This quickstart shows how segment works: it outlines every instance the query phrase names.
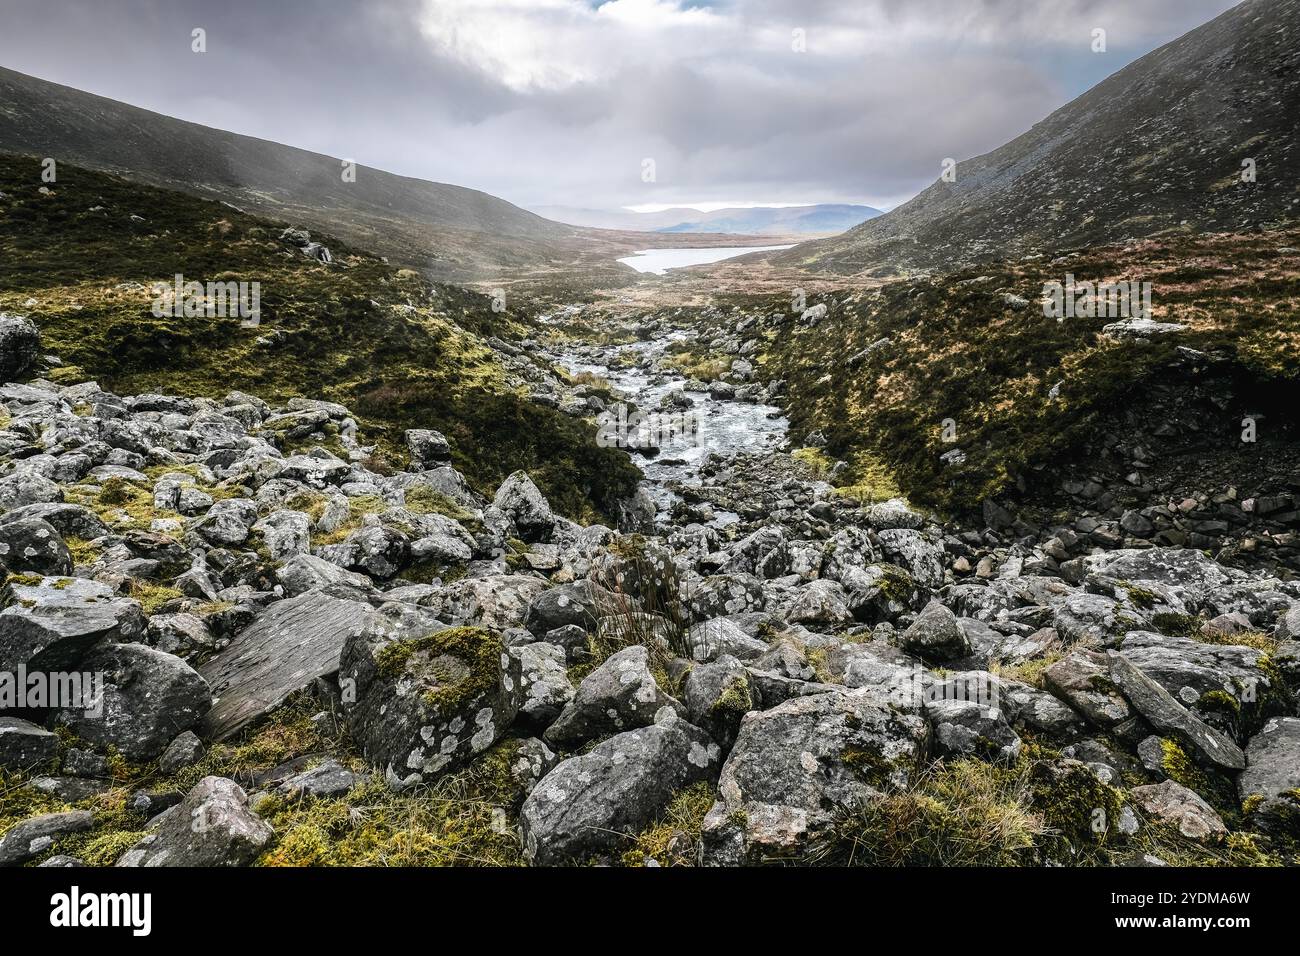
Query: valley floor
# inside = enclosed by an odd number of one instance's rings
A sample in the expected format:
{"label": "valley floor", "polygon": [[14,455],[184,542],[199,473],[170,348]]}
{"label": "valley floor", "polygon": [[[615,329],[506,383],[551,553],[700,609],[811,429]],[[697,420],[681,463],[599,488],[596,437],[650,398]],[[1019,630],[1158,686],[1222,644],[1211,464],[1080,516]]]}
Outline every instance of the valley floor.
{"label": "valley floor", "polygon": [[[533,382],[534,392],[570,414],[617,426],[620,403],[697,421],[700,429],[640,448],[650,483],[621,510],[619,529],[562,518],[523,470],[483,496],[451,463],[448,439],[432,429],[407,431],[404,470],[380,466],[347,407],[303,398],[276,406],[241,391],[216,399],[159,394],[117,395],[90,382],[33,381],[0,386],[0,547],[8,574],[0,617],[0,672],[84,675],[90,698],[24,700],[0,722],[0,865],[741,865],[753,863],[887,865],[1294,865],[1300,824],[1300,586],[1289,572],[1221,564],[1195,548],[1083,534],[1066,525],[1027,530],[991,511],[989,522],[947,521],[907,505],[885,482],[848,484],[821,445],[782,449],[781,384],[759,380],[742,334],[726,364],[710,364],[671,317],[580,316],[601,338],[573,338],[581,307],[544,315],[524,349],[570,369]],[[725,424],[766,421],[771,441],[737,446]]]}

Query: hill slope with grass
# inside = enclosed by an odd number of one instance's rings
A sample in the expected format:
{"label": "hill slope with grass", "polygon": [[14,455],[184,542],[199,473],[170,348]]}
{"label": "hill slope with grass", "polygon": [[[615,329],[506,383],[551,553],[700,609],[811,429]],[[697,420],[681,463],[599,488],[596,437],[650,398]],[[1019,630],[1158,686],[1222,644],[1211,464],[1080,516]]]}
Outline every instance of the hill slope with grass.
{"label": "hill slope with grass", "polygon": [[[635,487],[637,472],[620,451],[595,447],[593,426],[528,400],[525,386],[506,370],[486,338],[522,334],[526,316],[492,312],[490,299],[453,286],[438,285],[324,236],[313,236],[331,248],[334,262],[324,265],[279,238],[286,225],[239,212],[222,204],[62,164],[57,183],[42,193],[37,166],[28,157],[0,156],[0,311],[27,315],[41,328],[45,351],[57,354],[67,366],[50,374],[72,382],[86,376],[125,392],[161,391],[218,397],[239,388],[279,402],[299,395],[337,401],[361,414],[363,428],[396,459],[405,428],[435,428],[452,440],[455,465],[484,491],[520,467],[529,470],[555,506],[576,517],[606,513]],[[238,320],[218,317],[154,316],[154,283],[172,286],[177,273],[189,280],[260,282],[261,326],[244,328]]]}
{"label": "hill slope with grass", "polygon": [[[1243,414],[1255,409],[1274,435],[1293,417],[1286,411],[1300,372],[1300,229],[1256,233],[1224,233],[1104,246],[1047,260],[1031,259],[988,264],[944,277],[897,281],[868,292],[855,291],[819,297],[826,317],[806,323],[788,315],[788,302],[739,302],[740,312],[757,315],[764,346],[759,368],[766,378],[785,381],[792,434],[801,442],[820,431],[828,454],[858,464],[864,475],[843,475],[850,485],[882,463],[912,501],[954,512],[976,509],[985,498],[1039,481],[1053,484],[1062,461],[1095,438],[1116,411],[1143,408],[1153,384],[1174,376],[1175,394],[1190,400],[1193,379],[1189,367],[1213,365],[1236,383],[1237,400],[1200,424],[1218,437],[1209,447],[1223,454],[1259,455],[1265,445],[1242,446],[1238,436]],[[1153,282],[1154,320],[1182,327],[1162,335],[1130,336],[1107,330],[1114,318],[1047,318],[1041,305],[1044,284],[1067,273],[1096,282],[1143,276]],[[1150,428],[1171,427],[1162,409],[1149,407]],[[1204,452],[1191,470],[1208,470],[1214,456]],[[1236,465],[1243,480],[1254,467],[1243,461]],[[770,317],[783,308],[787,317],[774,325]]]}
{"label": "hill slope with grass", "polygon": [[355,182],[343,182],[340,159],[281,144],[206,127],[0,68],[0,151],[56,159],[235,204],[259,213],[324,230],[440,279],[462,280],[562,264],[601,252],[610,260],[631,250],[631,243],[607,248],[619,236],[553,222],[478,190],[406,177],[367,167],[357,167]]}
{"label": "hill slope with grass", "polygon": [[[765,256],[777,264],[842,274],[887,275],[962,267],[980,260],[1008,258],[1145,237],[1243,229],[1294,218],[1300,209],[1300,0],[1250,0],[1129,65],[1000,148],[956,164],[956,182],[937,181],[907,203],[840,236]],[[1242,182],[1243,161],[1254,161],[1255,182]]]}

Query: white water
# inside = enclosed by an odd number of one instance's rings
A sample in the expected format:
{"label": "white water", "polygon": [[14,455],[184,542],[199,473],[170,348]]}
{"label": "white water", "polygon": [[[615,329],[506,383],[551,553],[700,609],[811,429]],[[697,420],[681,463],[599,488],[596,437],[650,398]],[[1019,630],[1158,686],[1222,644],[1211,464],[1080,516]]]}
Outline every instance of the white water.
{"label": "white water", "polygon": [[640,250],[635,255],[618,259],[620,263],[626,264],[639,272],[663,275],[668,269],[715,262],[754,252],[782,250],[792,247],[788,245],[740,247],[665,248]]}

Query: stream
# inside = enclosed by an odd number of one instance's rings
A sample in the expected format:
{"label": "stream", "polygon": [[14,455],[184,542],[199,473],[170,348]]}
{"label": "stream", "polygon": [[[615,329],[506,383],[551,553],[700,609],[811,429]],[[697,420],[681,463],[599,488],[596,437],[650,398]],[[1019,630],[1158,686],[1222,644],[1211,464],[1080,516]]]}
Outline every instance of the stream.
{"label": "stream", "polygon": [[[687,379],[661,362],[671,344],[688,338],[688,332],[678,331],[656,340],[613,346],[583,346],[578,354],[559,355],[558,362],[572,374],[588,372],[608,380],[619,399],[632,403],[643,413],[661,411],[657,454],[643,454],[635,448],[628,449],[646,477],[643,486],[661,512],[668,511],[679,498],[673,485],[699,485],[701,464],[712,454],[728,457],[776,450],[783,442],[789,422],[780,409],[772,405],[712,397],[709,392],[687,389]],[[659,409],[662,398],[679,389],[692,403],[689,407]],[[711,524],[721,527],[738,520],[733,512],[719,512]],[[611,442],[627,448],[623,441]]]}

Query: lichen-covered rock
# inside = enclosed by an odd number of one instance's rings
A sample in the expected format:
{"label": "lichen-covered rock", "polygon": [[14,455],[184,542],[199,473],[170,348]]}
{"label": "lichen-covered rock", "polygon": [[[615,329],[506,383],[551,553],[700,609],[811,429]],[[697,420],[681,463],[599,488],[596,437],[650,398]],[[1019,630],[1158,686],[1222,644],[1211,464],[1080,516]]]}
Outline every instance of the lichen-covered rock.
{"label": "lichen-covered rock", "polygon": [[404,440],[410,453],[410,462],[412,470],[419,471],[446,463],[451,460],[451,446],[447,439],[441,432],[430,429],[409,429],[404,432]]}
{"label": "lichen-covered rock", "polygon": [[444,625],[431,611],[414,605],[390,603],[383,606],[378,616],[346,641],[340,660],[340,679],[352,692],[345,696],[350,732],[368,761],[382,768],[390,784],[398,788],[430,781],[491,747],[513,723],[519,707],[520,661],[506,653],[500,634],[482,628]]}
{"label": "lichen-covered rock", "polygon": [[1158,732],[1174,738],[1202,761],[1229,771],[1239,771],[1246,767],[1245,755],[1231,739],[1203,722],[1183,706],[1158,683],[1146,675],[1119,652],[1109,651],[1110,679],[1137,713],[1141,714]]}
{"label": "lichen-covered rock", "polygon": [[1249,809],[1252,822],[1256,828],[1293,840],[1300,839],[1300,717],[1271,718],[1257,734],[1251,738],[1245,750],[1247,766],[1238,779],[1238,790],[1244,806]]}
{"label": "lichen-covered rock", "polygon": [[14,382],[25,376],[31,369],[40,353],[40,334],[34,323],[26,317],[0,312],[0,383]]}
{"label": "lichen-covered rock", "polygon": [[702,621],[763,610],[765,599],[761,580],[749,573],[713,575],[705,579],[686,596],[686,604],[696,621]]}
{"label": "lichen-covered rock", "polygon": [[782,528],[774,525],[759,529],[736,543],[729,550],[730,558],[728,570],[734,574],[751,574],[760,578],[773,579],[788,573],[790,566],[790,557],[786,534]]}
{"label": "lichen-covered rock", "polygon": [[549,589],[538,594],[529,602],[522,624],[539,639],[555,628],[577,626],[588,631],[592,630],[600,617],[614,612],[618,605],[616,595],[593,581],[581,581]]}
{"label": "lichen-covered rock", "polygon": [[446,623],[456,625],[472,625],[498,631],[521,627],[529,604],[548,587],[540,578],[523,575],[494,575],[486,577],[465,578],[454,582],[441,589],[435,597],[425,603]]}
{"label": "lichen-covered rock", "polygon": [[161,651],[187,659],[204,652],[210,652],[216,649],[217,641],[202,618],[195,614],[182,612],[171,614],[156,614],[149,618],[144,639],[149,645]]}
{"label": "lichen-covered rock", "polygon": [[368,591],[374,589],[371,580],[363,574],[352,572],[320,557],[308,554],[298,554],[291,557],[275,571],[287,597],[296,597],[311,590],[339,584],[355,588],[361,591]]}
{"label": "lichen-covered rock", "polygon": [[139,639],[145,629],[145,619],[139,603],[119,596],[109,587],[87,579],[48,577],[37,581],[11,580],[0,592],[0,602],[5,606],[0,612],[0,670],[16,672],[21,665],[32,671],[72,670],[91,647],[102,641]]}
{"label": "lichen-covered rock", "polygon": [[546,499],[525,471],[517,471],[512,474],[498,487],[493,504],[511,520],[518,532],[518,536],[525,541],[547,541],[557,521]]}
{"label": "lichen-covered rock", "polygon": [[540,781],[524,802],[520,817],[526,857],[537,866],[580,860],[625,846],[626,840],[649,824],[679,791],[695,783],[715,777],[720,756],[717,744],[703,731],[674,716],[665,716],[660,722],[613,736],[586,753],[561,762]]}
{"label": "lichen-covered rock", "polygon": [[878,536],[885,554],[890,561],[903,567],[917,583],[929,588],[936,588],[943,584],[943,551],[921,532],[910,528],[893,528],[880,531]]}
{"label": "lichen-covered rock", "polygon": [[66,575],[72,571],[72,560],[67,547],[59,533],[47,522],[38,517],[0,523],[0,566],[6,567],[10,573],[33,573],[43,575]]}
{"label": "lichen-covered rock", "polygon": [[1228,583],[1231,579],[1229,572],[1200,551],[1193,548],[1153,548],[1116,550],[1089,556],[1083,559],[1087,573],[1136,583],[1153,582],[1170,586],[1185,598],[1191,607],[1196,608],[1211,591]]}
{"label": "lichen-covered rock", "polygon": [[645,647],[636,644],[613,654],[581,682],[572,701],[542,736],[550,745],[568,749],[592,739],[653,723],[662,710],[684,715],[685,711],[679,702],[661,690],[649,667],[649,654]]}
{"label": "lichen-covered rock", "polygon": [[199,762],[205,751],[204,745],[197,735],[187,729],[171,741],[158,759],[159,771],[166,776]]}
{"label": "lichen-covered rock", "polygon": [[715,662],[698,664],[690,670],[683,684],[683,700],[690,722],[706,731],[724,747],[729,747],[735,738],[745,714],[760,707],[761,700],[745,666],[737,659],[728,655],[722,655]]}
{"label": "lichen-covered rock", "polygon": [[1130,795],[1135,804],[1152,818],[1175,827],[1184,837],[1201,842],[1209,842],[1227,833],[1227,828],[1218,813],[1195,792],[1171,780],[1166,780],[1158,784],[1133,788]]}
{"label": "lichen-covered rock", "polygon": [[547,643],[536,642],[507,648],[507,653],[518,660],[520,668],[519,709],[518,719],[522,725],[535,728],[545,728],[555,720],[573,698],[575,691],[567,675],[565,650],[561,647]]}
{"label": "lichen-covered rock", "polygon": [[956,759],[969,756],[1012,764],[1021,752],[1022,740],[1012,729],[1000,709],[978,701],[945,699],[940,698],[926,703],[925,714],[933,726],[935,751],[946,757]]}
{"label": "lichen-covered rock", "polygon": [[120,867],[237,867],[249,865],[266,849],[275,836],[272,827],[250,810],[246,793],[233,780],[209,775],[193,787],[181,802],[167,811],[154,829],[123,854],[116,865]]}
{"label": "lichen-covered rock", "polygon": [[753,660],[767,652],[769,648],[765,642],[748,634],[736,621],[728,618],[715,618],[691,626],[686,633],[686,641],[691,650],[691,657],[699,662],[713,660],[723,655],[729,655],[742,660]]}
{"label": "lichen-covered rock", "polygon": [[706,864],[749,864],[773,857],[796,858],[812,838],[832,821],[834,812],[914,781],[930,748],[930,730],[923,717],[901,713],[866,690],[826,693],[794,698],[769,710],[749,713],[742,721],[738,737],[723,768],[719,783],[720,799],[705,819],[702,837]]}
{"label": "lichen-covered rock", "polygon": [[197,725],[211,707],[213,699],[206,681],[179,657],[139,644],[105,644],[94,649],[78,664],[78,670],[103,677],[98,697],[87,699],[88,707],[58,709],[54,723],[73,732],[79,739],[105,752],[110,746],[130,761],[146,761],[158,756],[175,736]]}
{"label": "lichen-covered rock", "polygon": [[1100,652],[1079,649],[1044,670],[1042,676],[1044,687],[1100,728],[1108,729],[1130,718],[1133,714],[1128,702],[1111,680],[1109,659]]}

